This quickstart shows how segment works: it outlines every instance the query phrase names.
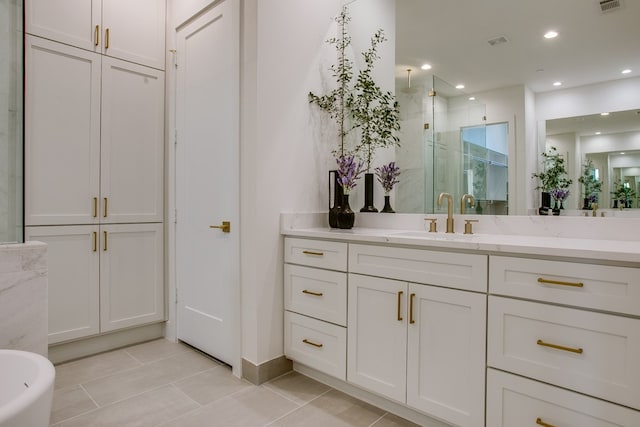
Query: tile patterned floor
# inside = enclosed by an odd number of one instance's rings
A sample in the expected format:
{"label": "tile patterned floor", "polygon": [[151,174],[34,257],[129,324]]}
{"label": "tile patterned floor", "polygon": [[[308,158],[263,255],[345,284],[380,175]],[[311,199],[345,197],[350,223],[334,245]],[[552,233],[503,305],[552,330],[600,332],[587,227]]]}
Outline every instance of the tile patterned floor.
{"label": "tile patterned floor", "polygon": [[409,427],[417,425],[351,397],[302,375],[292,372],[260,386],[235,378],[228,367],[220,364],[187,346],[160,339],[56,366],[56,379],[51,424],[57,427],[117,427],[136,426],[190,427],[317,426]]}

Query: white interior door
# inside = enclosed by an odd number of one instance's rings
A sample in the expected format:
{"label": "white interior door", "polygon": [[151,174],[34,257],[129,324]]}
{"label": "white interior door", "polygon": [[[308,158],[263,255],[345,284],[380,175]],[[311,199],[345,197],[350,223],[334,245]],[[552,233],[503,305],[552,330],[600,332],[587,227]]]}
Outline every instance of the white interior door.
{"label": "white interior door", "polygon": [[[234,361],[234,310],[240,309],[234,303],[234,295],[239,285],[239,86],[239,17],[236,1],[226,0],[177,30],[176,135],[176,200],[177,212],[176,235],[176,286],[178,291],[177,328],[178,338],[229,364]],[[210,226],[219,226],[224,221],[230,221],[230,233]]]}

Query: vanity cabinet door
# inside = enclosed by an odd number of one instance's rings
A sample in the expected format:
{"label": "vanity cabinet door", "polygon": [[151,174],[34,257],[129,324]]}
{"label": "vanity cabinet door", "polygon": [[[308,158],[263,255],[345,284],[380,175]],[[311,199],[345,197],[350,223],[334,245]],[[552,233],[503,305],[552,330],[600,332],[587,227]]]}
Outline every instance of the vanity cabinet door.
{"label": "vanity cabinet door", "polygon": [[353,274],[348,275],[348,320],[347,381],[404,404],[406,397],[406,379],[407,299],[407,283],[398,281]]}
{"label": "vanity cabinet door", "polygon": [[410,283],[408,299],[409,311],[408,320],[407,381],[407,404],[412,407],[458,426],[479,427],[484,426],[485,362],[486,307],[487,303],[486,295],[475,293]]}
{"label": "vanity cabinet door", "polygon": [[25,227],[26,240],[35,240],[47,243],[48,273],[48,323],[49,345],[99,333],[99,242],[98,225],[78,226]]}

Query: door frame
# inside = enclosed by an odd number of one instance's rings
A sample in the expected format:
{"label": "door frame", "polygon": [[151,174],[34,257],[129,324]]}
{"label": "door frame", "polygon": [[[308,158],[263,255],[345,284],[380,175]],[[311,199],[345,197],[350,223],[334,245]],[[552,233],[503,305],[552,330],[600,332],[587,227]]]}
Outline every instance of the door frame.
{"label": "door frame", "polygon": [[[241,29],[240,14],[240,0],[218,0],[210,2],[202,9],[183,21],[175,23],[169,19],[167,23],[166,45],[167,51],[165,67],[166,73],[166,129],[165,164],[166,172],[165,177],[166,199],[165,232],[166,238],[165,271],[167,296],[166,301],[167,321],[165,325],[165,338],[170,341],[177,342],[177,312],[176,253],[176,121],[177,56],[181,53],[176,52],[178,30],[197,18],[214,8],[223,1],[231,3],[237,32],[237,39],[232,41],[240,46],[240,33]],[[241,245],[237,253],[238,259],[238,286],[234,287],[232,294],[233,304],[235,308],[233,316],[233,355],[232,374],[240,379],[242,375],[242,356],[241,349],[242,338],[241,317],[241,291],[242,277],[240,269]],[[238,225],[240,246],[242,241],[242,224]],[[240,82],[237,93],[239,105],[241,101]],[[238,182],[241,182],[241,168],[238,164]],[[242,74],[240,65],[241,51],[238,60],[238,68]],[[238,151],[240,152],[241,135],[238,140]],[[239,110],[239,128],[242,119]]]}

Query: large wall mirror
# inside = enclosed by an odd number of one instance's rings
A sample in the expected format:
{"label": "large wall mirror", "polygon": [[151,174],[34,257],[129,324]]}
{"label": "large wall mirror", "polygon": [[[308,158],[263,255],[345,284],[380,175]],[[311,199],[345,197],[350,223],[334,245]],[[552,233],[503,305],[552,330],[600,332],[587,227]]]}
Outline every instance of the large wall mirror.
{"label": "large wall mirror", "polygon": [[0,243],[23,241],[23,160],[23,102],[23,68],[22,63],[23,53],[22,15],[22,1],[14,0],[0,0]]}
{"label": "large wall mirror", "polygon": [[[395,84],[402,117],[401,147],[396,150],[396,159],[404,173],[396,191],[397,211],[412,213],[444,212],[434,202],[440,192],[450,192],[457,201],[467,192],[477,199],[475,214],[532,214],[540,198],[530,174],[539,170],[539,156],[545,145],[544,127],[536,124],[542,120],[582,115],[581,95],[574,96],[572,91],[589,93],[592,85],[625,80],[640,86],[640,53],[637,42],[640,38],[640,2],[606,2],[578,0],[518,2],[507,0],[462,0],[451,2],[416,0],[398,0],[396,4],[396,55]],[[582,163],[587,157],[602,161],[600,153],[607,153],[607,166],[602,166],[602,176],[635,186],[635,170],[622,165],[616,158],[622,150],[596,148],[603,140],[588,142],[585,135],[583,144],[566,149],[573,181],[571,209],[581,209],[580,187],[577,183]],[[612,111],[640,107],[640,97],[631,106],[627,98],[619,103],[615,95],[600,99],[603,108]],[[604,208],[614,205],[607,193],[599,201]],[[640,141],[636,141],[637,146],[625,148],[627,152],[640,151]],[[601,111],[594,101],[589,106],[593,113]],[[556,101],[553,94],[570,93]]]}

